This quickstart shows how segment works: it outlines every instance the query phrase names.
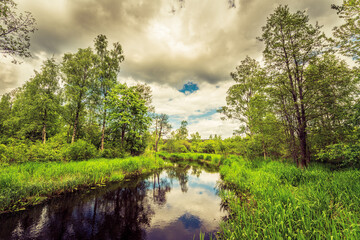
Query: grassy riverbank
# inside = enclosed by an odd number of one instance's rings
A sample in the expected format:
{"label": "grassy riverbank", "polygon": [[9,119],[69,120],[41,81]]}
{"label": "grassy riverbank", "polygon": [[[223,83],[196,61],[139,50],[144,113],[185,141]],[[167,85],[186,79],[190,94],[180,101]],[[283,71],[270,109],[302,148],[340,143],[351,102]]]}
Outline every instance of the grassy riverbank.
{"label": "grassy riverbank", "polygon": [[246,161],[239,157],[231,157],[224,166],[222,166],[220,171],[225,181],[232,190],[226,190],[222,192],[223,201],[228,205],[232,215],[229,221],[223,223],[221,227],[223,233],[222,238],[227,239],[360,239],[360,170],[348,169],[333,171],[323,165],[313,164],[308,169],[302,170],[291,164],[274,161]]}
{"label": "grassy riverbank", "polygon": [[155,160],[147,157],[131,157],[123,159],[93,159],[85,161],[61,162],[31,162],[0,167],[0,212],[17,210],[22,209],[27,206],[37,204],[51,196],[76,190],[79,188],[85,188],[102,185],[107,182],[114,181],[121,181],[127,175],[147,172],[164,167],[166,163],[160,159]]}

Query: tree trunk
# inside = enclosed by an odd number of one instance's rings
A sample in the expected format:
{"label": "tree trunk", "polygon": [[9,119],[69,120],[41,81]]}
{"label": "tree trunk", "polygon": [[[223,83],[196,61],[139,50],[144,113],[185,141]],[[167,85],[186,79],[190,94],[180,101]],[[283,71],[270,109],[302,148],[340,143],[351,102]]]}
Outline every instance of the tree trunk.
{"label": "tree trunk", "polygon": [[300,129],[299,137],[300,143],[301,157],[301,161],[299,161],[299,167],[302,168],[307,167],[308,159],[307,148],[306,133],[305,129]]}
{"label": "tree trunk", "polygon": [[46,142],[46,124],[47,112],[45,108],[43,122],[43,127],[42,136],[43,144],[47,143]]}
{"label": "tree trunk", "polygon": [[79,114],[79,110],[77,109],[74,122],[73,132],[72,137],[71,144],[74,143],[76,135],[78,123]]}
{"label": "tree trunk", "polygon": [[158,136],[155,146],[155,152],[159,151],[158,150],[158,143],[161,138],[162,126],[162,124],[160,124],[159,134],[159,138]]}
{"label": "tree trunk", "polygon": [[155,141],[154,149],[155,151],[155,157],[156,159],[157,145],[157,139],[158,135],[157,137],[158,127],[158,120],[156,117],[155,122],[155,137],[154,135]]}
{"label": "tree trunk", "polygon": [[79,99],[78,101],[76,111],[74,123],[74,125],[72,137],[71,144],[74,143],[76,136],[78,124],[79,114],[81,106],[82,95],[84,94],[80,93],[79,96],[80,101]]}
{"label": "tree trunk", "polygon": [[264,133],[262,137],[263,152],[264,159],[266,162],[266,147],[265,146]]}
{"label": "tree trunk", "polygon": [[104,141],[105,133],[106,117],[106,109],[104,109],[103,121],[102,128],[101,144],[101,151],[105,150],[104,149]]}
{"label": "tree trunk", "polygon": [[125,135],[126,124],[123,124],[121,131],[121,144],[123,148]]}

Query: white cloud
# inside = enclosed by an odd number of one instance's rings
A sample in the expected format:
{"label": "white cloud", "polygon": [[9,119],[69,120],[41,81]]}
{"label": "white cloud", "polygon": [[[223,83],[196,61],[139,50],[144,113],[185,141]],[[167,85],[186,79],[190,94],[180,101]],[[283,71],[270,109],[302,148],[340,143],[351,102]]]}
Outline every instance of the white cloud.
{"label": "white cloud", "polygon": [[[189,125],[188,126],[189,134],[197,132],[204,138],[208,138],[210,134],[214,135],[215,134],[220,135],[224,138],[232,136],[233,131],[239,127],[239,122],[228,120],[225,121],[221,120],[221,114],[219,113],[212,114],[208,116],[201,116],[212,110],[214,110],[226,105],[226,92],[233,83],[234,82],[229,79],[216,85],[203,82],[198,84],[199,90],[188,95],[181,92],[177,89],[168,85],[162,85],[158,83],[151,83],[148,85],[152,88],[153,102],[156,113],[163,113],[169,115],[174,129],[180,127],[175,123],[184,120],[188,121]],[[141,81],[137,81],[131,78],[121,78],[120,82],[126,82],[131,85],[135,85],[137,83],[141,83]]]}
{"label": "white cloud", "polygon": [[189,125],[188,130],[189,128],[189,133],[193,133],[197,132],[205,139],[212,135],[216,134],[222,136],[222,138],[227,138],[232,136],[234,131],[234,130],[238,129],[240,125],[237,121],[233,120],[221,120],[221,114],[219,113],[215,113],[209,118],[201,119],[197,122]]}

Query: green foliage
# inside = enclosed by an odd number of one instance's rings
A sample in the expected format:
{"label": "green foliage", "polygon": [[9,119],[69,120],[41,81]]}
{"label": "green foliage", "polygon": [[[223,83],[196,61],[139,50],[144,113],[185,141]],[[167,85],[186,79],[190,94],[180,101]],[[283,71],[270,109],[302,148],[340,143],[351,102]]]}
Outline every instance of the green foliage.
{"label": "green foliage", "polygon": [[91,144],[85,141],[80,139],[72,144],[68,145],[64,152],[65,159],[78,161],[81,160],[85,160],[96,157],[97,155],[97,151],[95,147]]}
{"label": "green foliage", "polygon": [[158,154],[157,152],[157,156],[163,159],[166,159],[174,161],[181,161],[198,162],[202,162],[207,164],[211,164],[217,166],[218,166],[219,162],[222,157],[221,155],[217,154],[209,154],[191,153],[173,153],[163,152],[159,152]]}
{"label": "green foliage", "polygon": [[94,81],[96,70],[94,67],[95,66],[96,56],[90,48],[80,49],[74,54],[68,53],[64,55],[62,64],[61,69],[64,75],[65,91],[65,96],[67,103],[67,107],[69,124],[73,125],[73,131],[71,140],[72,144],[75,140],[78,133],[80,119],[85,113],[85,107],[89,102],[91,94],[91,88],[94,83]]}
{"label": "green foliage", "polygon": [[151,119],[148,114],[144,99],[142,99],[136,89],[122,84],[117,84],[110,93],[106,101],[108,112],[109,110],[109,120],[111,128],[114,133],[112,137],[115,140],[120,139],[122,148],[127,150],[135,155],[145,151],[147,134],[146,135]]}
{"label": "green foliage", "polygon": [[[49,140],[47,144],[43,144],[42,142],[28,143],[23,141],[19,141],[14,139],[10,139],[9,143],[5,144],[0,144],[0,163],[5,165],[28,162],[37,162],[60,161],[85,160],[99,156],[98,150],[90,143],[83,140],[79,140],[73,144],[69,144],[64,141],[64,135],[58,135]],[[115,149],[111,149],[109,155],[105,157],[111,157],[124,156]]]}
{"label": "green foliage", "polygon": [[[227,106],[222,107],[220,111],[222,113],[228,118],[236,119],[239,120],[242,125],[241,132],[246,132],[252,134],[253,130],[251,126],[252,126],[254,117],[253,114],[254,106],[253,102],[256,97],[263,95],[266,85],[267,81],[265,71],[256,60],[252,59],[247,56],[236,69],[236,72],[232,72],[230,75],[236,83],[228,89],[226,100]],[[261,106],[258,103],[257,107]],[[262,106],[265,103],[261,103]]]}
{"label": "green foliage", "polygon": [[[32,57],[29,50],[30,44],[30,34],[35,32],[36,28],[36,22],[31,13],[27,12],[19,14],[17,10],[17,4],[12,0],[2,0],[0,3],[0,53],[4,56],[8,56]],[[17,62],[14,58],[13,62]]]}
{"label": "green foliage", "polygon": [[212,140],[208,140],[203,142],[199,145],[200,151],[200,152],[207,153],[215,153],[216,147],[216,141]]}
{"label": "green foliage", "polygon": [[27,82],[18,93],[11,112],[11,117],[8,122],[12,122],[13,130],[15,130],[14,134],[20,138],[21,136],[25,136],[33,141],[41,140],[45,143],[48,137],[56,134],[59,130],[59,120],[60,116],[59,114],[61,106],[59,81],[58,72],[58,67],[54,59],[47,59],[43,64],[40,72],[35,71],[35,76]]}
{"label": "green foliage", "polygon": [[170,123],[169,122],[169,116],[165,114],[154,114],[153,117],[155,124],[155,129],[154,133],[155,141],[155,146],[154,148],[156,153],[158,150],[159,141],[161,141],[162,137],[166,135],[171,129],[172,127]]}
{"label": "green foliage", "polygon": [[188,122],[184,120],[181,123],[181,124],[180,128],[176,130],[176,134],[175,136],[177,140],[186,140],[188,135],[188,131],[187,128]]}
{"label": "green foliage", "polygon": [[334,28],[334,35],[337,39],[336,43],[342,53],[347,56],[351,57],[359,63],[360,49],[360,44],[358,40],[359,38],[360,30],[359,26],[360,22],[359,11],[360,13],[360,4],[359,0],[343,0],[343,4],[340,6],[332,5],[332,7],[338,11],[338,16],[342,19],[344,23],[340,26]]}
{"label": "green foliage", "polygon": [[316,156],[320,161],[333,163],[338,164],[342,166],[355,167],[359,168],[360,166],[360,144],[358,143],[349,145],[349,144],[340,143],[338,144],[334,144],[326,146],[326,148],[319,151]]}
{"label": "green foliage", "polygon": [[98,117],[102,123],[101,148],[102,151],[104,148],[106,122],[107,118],[107,112],[106,103],[107,97],[109,93],[116,84],[117,80],[117,75],[120,70],[120,64],[124,59],[122,48],[119,43],[114,43],[114,47],[111,51],[107,49],[108,45],[107,37],[101,34],[96,37],[95,41],[95,47],[98,59],[95,64],[96,64],[96,78],[94,84],[95,86],[92,87],[92,98],[96,104],[96,108],[102,113]]}

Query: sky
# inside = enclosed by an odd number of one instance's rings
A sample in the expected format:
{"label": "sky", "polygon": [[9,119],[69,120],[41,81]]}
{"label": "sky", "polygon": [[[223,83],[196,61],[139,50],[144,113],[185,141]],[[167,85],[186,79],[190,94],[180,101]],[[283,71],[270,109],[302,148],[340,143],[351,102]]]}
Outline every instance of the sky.
{"label": "sky", "polygon": [[226,104],[226,92],[233,83],[230,74],[245,57],[249,56],[261,62],[264,45],[255,38],[261,36],[261,27],[266,24],[266,19],[279,4],[289,5],[291,11],[306,11],[312,24],[318,23],[323,26],[322,30],[331,37],[333,27],[342,24],[335,11],[330,8],[332,3],[340,5],[342,0],[304,0],[300,1],[290,0],[235,0],[236,8],[229,8],[228,0],[186,0],[181,3],[177,0],[52,0],[15,0],[20,11],[30,11],[37,21],[38,30],[31,37],[31,52],[34,58],[22,60],[22,64],[11,64],[9,58],[0,57],[0,95],[20,86],[34,75],[34,70],[39,70],[42,62],[48,58],[53,57],[60,62],[64,53],[74,53],[80,48],[93,47],[94,38],[101,33],[106,35],[110,43],[119,42],[122,46],[125,58],[118,76],[119,81],[126,84],[147,83],[151,88],[156,112],[168,114],[174,130],[178,128],[182,120],[187,120],[189,133],[199,132],[202,138],[208,138],[210,134],[220,135],[224,138],[232,136],[233,131],[239,127],[240,123],[233,120],[221,120],[221,114],[215,111]]}

